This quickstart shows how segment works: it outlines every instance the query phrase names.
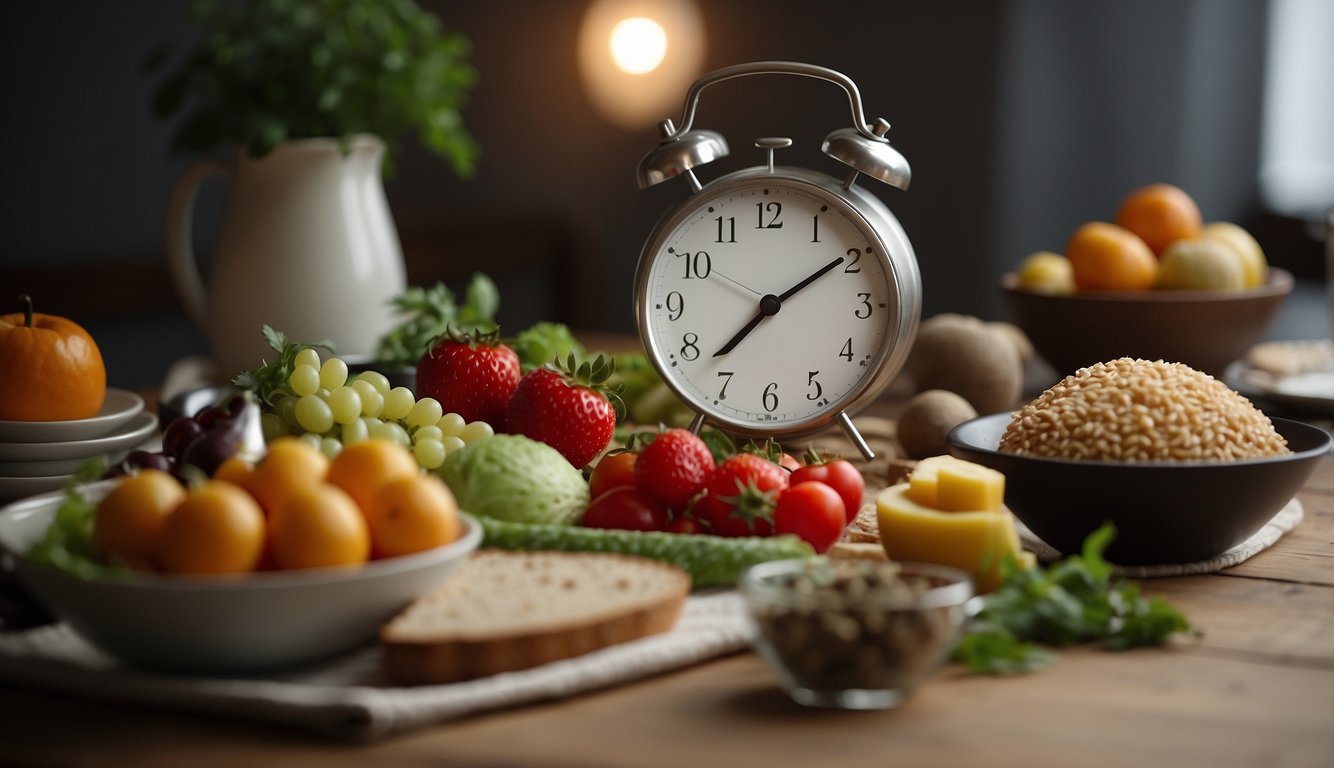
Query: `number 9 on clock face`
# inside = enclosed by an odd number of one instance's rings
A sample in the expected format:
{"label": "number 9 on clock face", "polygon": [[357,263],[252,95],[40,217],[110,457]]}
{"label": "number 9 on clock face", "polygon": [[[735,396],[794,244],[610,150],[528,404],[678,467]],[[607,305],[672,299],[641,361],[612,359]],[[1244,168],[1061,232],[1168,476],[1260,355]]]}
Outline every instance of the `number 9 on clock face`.
{"label": "number 9 on clock face", "polygon": [[817,431],[841,413],[867,405],[900,367],[917,322],[915,299],[918,282],[915,258],[898,222],[876,198],[857,188],[840,187],[832,178],[799,169],[752,169],[718,180],[668,215],[648,240],[636,280],[636,314],[645,348],[672,390],[692,408],[726,428],[749,434],[783,437]]}

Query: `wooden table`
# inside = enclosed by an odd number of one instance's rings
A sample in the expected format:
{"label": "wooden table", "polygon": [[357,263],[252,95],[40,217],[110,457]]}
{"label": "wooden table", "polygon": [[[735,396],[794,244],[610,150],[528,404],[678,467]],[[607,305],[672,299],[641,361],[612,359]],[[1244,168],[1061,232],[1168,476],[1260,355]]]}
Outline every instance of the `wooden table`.
{"label": "wooden table", "polygon": [[948,666],[901,709],[887,712],[844,712],[806,709],[787,700],[760,659],[747,651],[686,670],[564,701],[494,713],[423,729],[367,745],[333,743],[302,731],[153,709],[106,704],[29,689],[0,688],[0,765],[176,766],[349,766],[466,765],[618,766],[974,765],[1057,766],[1334,766],[1334,457],[1328,457],[1300,494],[1306,520],[1270,550],[1220,574],[1144,581],[1145,593],[1166,597],[1204,630],[1203,638],[1173,648],[1114,653],[1093,649],[1065,650],[1054,667],[1031,675],[998,679],[967,676]]}

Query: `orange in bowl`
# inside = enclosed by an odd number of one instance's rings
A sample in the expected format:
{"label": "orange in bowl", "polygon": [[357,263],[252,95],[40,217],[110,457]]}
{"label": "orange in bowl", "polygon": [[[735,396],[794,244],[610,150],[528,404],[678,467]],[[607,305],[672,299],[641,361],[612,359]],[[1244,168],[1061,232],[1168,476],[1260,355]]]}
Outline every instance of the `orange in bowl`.
{"label": "orange in bowl", "polygon": [[1075,285],[1079,291],[1137,291],[1151,289],[1157,277],[1158,262],[1146,243],[1137,235],[1121,226],[1098,221],[1086,223],[1077,229],[1067,243],[1065,254],[1071,265]]}
{"label": "orange in bowl", "polygon": [[1146,243],[1155,255],[1161,255],[1165,249],[1175,241],[1199,236],[1202,226],[1202,216],[1197,204],[1189,194],[1177,187],[1159,182],[1132,191],[1123,201],[1114,220],[1116,224],[1134,233]]}

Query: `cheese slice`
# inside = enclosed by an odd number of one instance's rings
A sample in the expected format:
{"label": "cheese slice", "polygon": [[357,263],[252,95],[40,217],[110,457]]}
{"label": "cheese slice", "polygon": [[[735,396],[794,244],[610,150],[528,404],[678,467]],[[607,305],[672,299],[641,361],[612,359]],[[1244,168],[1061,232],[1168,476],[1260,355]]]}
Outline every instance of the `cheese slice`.
{"label": "cheese slice", "polygon": [[1005,478],[1003,474],[995,469],[964,461],[940,465],[937,475],[937,508],[944,511],[999,511],[1003,505]]}
{"label": "cheese slice", "polygon": [[1032,557],[1024,558],[1011,512],[1003,506],[998,510],[943,511],[923,505],[909,497],[910,483],[902,483],[885,489],[875,498],[882,545],[891,560],[935,563],[954,567],[972,575],[978,593],[990,592],[1001,584],[1001,566],[1006,555],[1013,555],[1022,567],[1032,563]]}

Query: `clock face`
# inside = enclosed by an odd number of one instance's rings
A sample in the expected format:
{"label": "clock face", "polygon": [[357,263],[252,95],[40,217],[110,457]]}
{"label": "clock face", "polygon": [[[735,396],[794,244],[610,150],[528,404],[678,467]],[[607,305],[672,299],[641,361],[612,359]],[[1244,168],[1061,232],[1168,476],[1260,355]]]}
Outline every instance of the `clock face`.
{"label": "clock face", "polygon": [[759,433],[793,431],[825,424],[864,392],[879,370],[899,324],[898,295],[883,241],[851,205],[814,184],[768,174],[701,191],[688,207],[666,221],[647,249],[638,280],[640,333],[668,383],[690,406],[727,426]]}

